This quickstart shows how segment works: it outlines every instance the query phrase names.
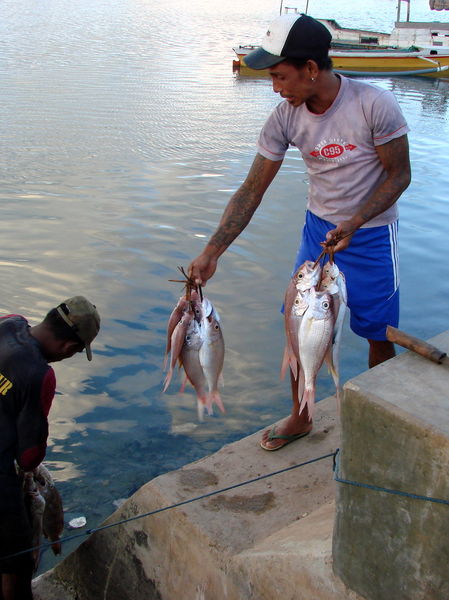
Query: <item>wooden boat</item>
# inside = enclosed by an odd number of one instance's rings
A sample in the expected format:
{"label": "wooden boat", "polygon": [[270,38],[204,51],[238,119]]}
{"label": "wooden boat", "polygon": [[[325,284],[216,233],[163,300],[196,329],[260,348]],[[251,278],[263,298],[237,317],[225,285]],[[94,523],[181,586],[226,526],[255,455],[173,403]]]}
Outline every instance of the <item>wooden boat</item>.
{"label": "wooden boat", "polygon": [[[330,55],[336,72],[352,76],[392,76],[412,75],[434,77],[449,77],[449,22],[410,22],[410,0],[399,0],[397,19],[393,32],[387,33],[357,29],[343,28],[334,19],[316,19],[327,27],[332,35]],[[234,66],[248,72],[254,72],[245,65],[244,56],[257,47],[252,45],[233,47],[238,59],[234,62]],[[431,10],[449,10],[449,0],[428,0]],[[407,2],[407,13],[406,20],[401,21],[401,2]],[[285,12],[293,11],[298,12],[297,8],[286,8]]]}

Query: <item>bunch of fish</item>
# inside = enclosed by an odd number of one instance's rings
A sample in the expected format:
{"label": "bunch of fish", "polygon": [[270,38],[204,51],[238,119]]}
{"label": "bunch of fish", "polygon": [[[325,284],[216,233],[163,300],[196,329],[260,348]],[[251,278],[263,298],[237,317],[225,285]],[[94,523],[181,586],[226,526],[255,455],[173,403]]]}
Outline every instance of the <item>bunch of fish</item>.
{"label": "bunch of fish", "polygon": [[19,473],[23,478],[23,487],[25,502],[31,522],[33,534],[33,557],[35,570],[37,570],[40,559],[40,549],[37,547],[40,545],[42,534],[52,542],[51,546],[55,555],[61,554],[61,545],[60,538],[64,528],[64,521],[62,500],[50,473],[44,464],[40,464],[34,471]]}
{"label": "bunch of fish", "polygon": [[183,367],[186,376],[181,388],[183,392],[187,381],[191,383],[195,390],[197,397],[198,417],[201,422],[204,418],[204,413],[213,414],[212,408],[215,403],[223,413],[224,408],[218,388],[222,381],[222,373],[225,349],[219,314],[208,298],[201,296],[196,290],[188,291],[185,296],[181,297],[171,314],[168,322],[167,341],[164,366],[169,362],[169,368],[165,379],[163,392],[169,387],[177,363]]}
{"label": "bunch of fish", "polygon": [[323,267],[318,262],[306,261],[297,269],[290,281],[285,294],[284,308],[286,343],[281,369],[281,376],[284,377],[289,366],[297,384],[300,403],[299,413],[307,406],[310,420],[312,417],[315,400],[315,385],[317,374],[325,360],[336,385],[337,403],[340,398],[340,387],[338,369],[339,347],[347,303],[347,293],[344,275],[333,261],[329,260]]}

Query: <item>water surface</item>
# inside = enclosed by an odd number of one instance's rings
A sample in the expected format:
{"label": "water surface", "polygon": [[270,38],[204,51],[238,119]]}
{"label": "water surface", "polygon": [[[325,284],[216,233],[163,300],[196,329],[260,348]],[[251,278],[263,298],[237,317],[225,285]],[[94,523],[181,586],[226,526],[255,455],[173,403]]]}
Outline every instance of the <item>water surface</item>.
{"label": "water surface", "polygon": [[[162,4],[141,0],[127,2],[44,0],[40,3],[5,0],[0,26],[2,98],[0,128],[0,156],[1,312],[20,312],[34,324],[53,306],[65,298],[81,292],[98,305],[103,324],[91,364],[81,355],[56,366],[59,389],[51,413],[47,459],[63,495],[67,519],[84,514],[93,528],[115,509],[114,501],[127,497],[149,479],[201,457],[284,416],[290,409],[288,384],[278,379],[283,347],[283,326],[279,308],[292,266],[304,215],[307,178],[298,152],[289,151],[281,171],[249,227],[222,258],[217,274],[205,289],[221,313],[227,349],[222,396],[228,412],[198,423],[193,392],[179,393],[180,378],[162,395],[162,365],[167,317],[181,292],[181,286],[170,282],[203,248],[233,191],[240,185],[253,159],[258,131],[278,100],[266,79],[240,76],[232,72],[233,44],[256,42],[280,8],[267,0],[228,3],[224,6],[202,0],[170,0]],[[447,329],[448,280],[445,276],[448,245],[447,156],[449,83],[421,78],[370,80],[395,92],[410,125],[413,183],[400,200],[400,232],[402,329],[425,339]],[[342,26],[361,26],[390,31],[396,14],[395,0],[369,0],[357,16],[350,1],[332,3],[316,0],[308,5],[313,16],[336,18]],[[341,352],[343,381],[366,369],[366,344],[345,327]],[[429,14],[426,1],[414,3],[414,19],[444,18],[443,13]],[[332,394],[332,381],[324,371],[319,378],[318,398]],[[55,563],[47,551],[40,571]],[[79,542],[66,544],[65,554]]]}

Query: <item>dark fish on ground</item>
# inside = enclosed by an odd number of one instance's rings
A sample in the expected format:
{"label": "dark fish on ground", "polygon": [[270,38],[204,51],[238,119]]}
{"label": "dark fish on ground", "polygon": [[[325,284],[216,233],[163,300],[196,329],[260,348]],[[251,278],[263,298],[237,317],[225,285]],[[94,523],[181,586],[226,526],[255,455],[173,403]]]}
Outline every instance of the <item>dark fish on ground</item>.
{"label": "dark fish on ground", "polygon": [[57,489],[53,479],[50,473],[44,464],[40,464],[34,472],[34,478],[38,489],[45,502],[45,506],[43,514],[43,533],[46,538],[52,542],[51,546],[55,555],[61,554],[61,544],[60,540],[64,527],[64,516],[62,499]]}
{"label": "dark fish on ground", "polygon": [[29,517],[32,529],[32,554],[34,565],[34,571],[36,571],[39,565],[40,559],[40,550],[39,546],[41,542],[41,538],[43,531],[43,518],[45,507],[45,501],[40,492],[33,476],[33,472],[25,472],[23,475],[23,487],[25,504]]}

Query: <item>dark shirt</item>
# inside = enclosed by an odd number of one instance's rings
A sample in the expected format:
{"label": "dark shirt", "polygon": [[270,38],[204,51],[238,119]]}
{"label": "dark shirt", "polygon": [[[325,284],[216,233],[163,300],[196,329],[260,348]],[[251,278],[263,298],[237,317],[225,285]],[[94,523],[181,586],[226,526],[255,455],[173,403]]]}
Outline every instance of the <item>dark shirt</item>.
{"label": "dark shirt", "polygon": [[20,490],[14,464],[14,459],[24,471],[29,471],[37,467],[45,456],[48,433],[48,415],[55,392],[56,381],[54,372],[43,356],[39,343],[30,333],[30,327],[23,317],[16,315],[0,318],[0,491],[0,508],[9,508],[15,505],[19,498]]}

